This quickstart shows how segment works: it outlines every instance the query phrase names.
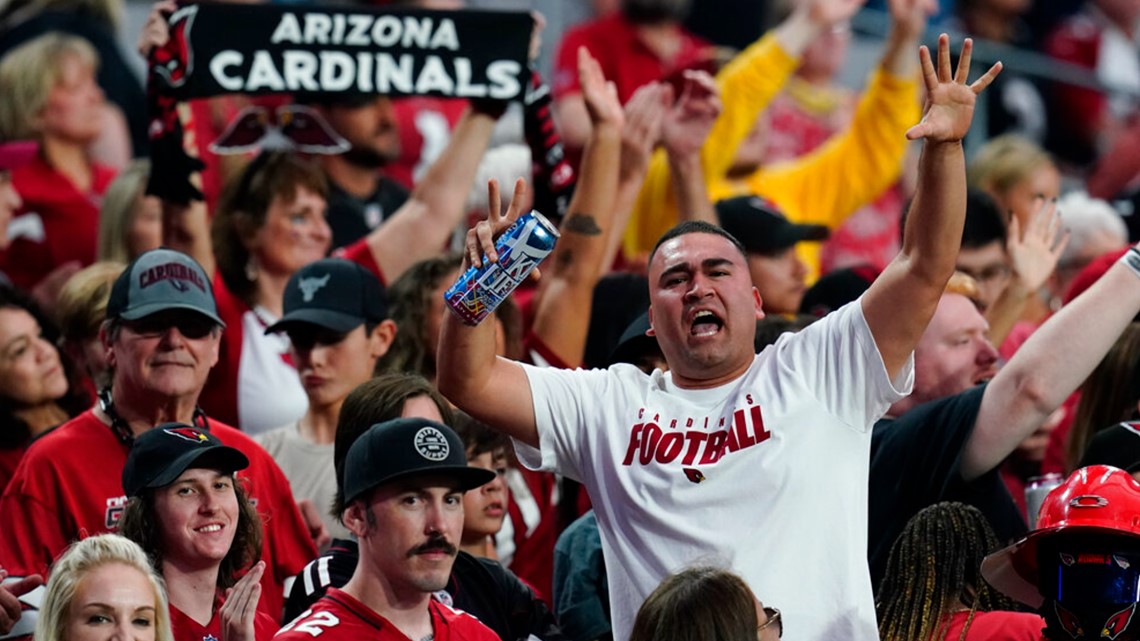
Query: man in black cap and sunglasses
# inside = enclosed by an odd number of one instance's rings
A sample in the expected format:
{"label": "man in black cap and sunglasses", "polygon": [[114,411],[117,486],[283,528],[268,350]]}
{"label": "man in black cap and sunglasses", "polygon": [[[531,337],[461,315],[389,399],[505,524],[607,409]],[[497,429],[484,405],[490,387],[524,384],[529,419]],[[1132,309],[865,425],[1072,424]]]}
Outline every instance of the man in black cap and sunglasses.
{"label": "man in black cap and sunglasses", "polygon": [[223,322],[218,317],[210,281],[200,265],[184,254],[164,248],[145,253],[131,263],[113,285],[101,334],[112,372],[112,386],[101,391],[98,405],[45,435],[29,449],[0,500],[5,526],[0,528],[0,565],[15,575],[46,574],[54,558],[75,539],[115,530],[127,500],[121,482],[121,472],[136,437],[162,423],[181,422],[211,433],[224,443],[241,451],[249,460],[249,491],[267,528],[261,557],[267,562],[260,608],[277,619],[282,608],[285,585],[317,552],[295,503],[287,480],[269,455],[248,437],[237,430],[207,418],[196,403],[211,368],[217,362]]}

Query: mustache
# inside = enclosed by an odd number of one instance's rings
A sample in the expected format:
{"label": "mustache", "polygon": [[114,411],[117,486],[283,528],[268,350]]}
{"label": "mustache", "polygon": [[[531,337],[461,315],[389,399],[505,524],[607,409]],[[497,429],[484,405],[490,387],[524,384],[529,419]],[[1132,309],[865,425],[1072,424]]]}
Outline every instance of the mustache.
{"label": "mustache", "polygon": [[406,555],[410,558],[422,554],[438,550],[446,553],[451,556],[455,556],[458,550],[454,545],[448,542],[446,538],[441,536],[431,538],[426,542],[410,550]]}

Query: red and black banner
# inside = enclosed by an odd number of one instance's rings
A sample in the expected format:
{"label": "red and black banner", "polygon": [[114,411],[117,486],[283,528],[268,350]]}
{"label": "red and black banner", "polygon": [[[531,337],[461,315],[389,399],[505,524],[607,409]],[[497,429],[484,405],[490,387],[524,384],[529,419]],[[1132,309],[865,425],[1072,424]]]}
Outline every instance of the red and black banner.
{"label": "red and black banner", "polygon": [[169,16],[170,40],[149,55],[148,95],[153,164],[147,192],[181,204],[202,196],[187,178],[201,163],[182,151],[182,132],[176,110],[176,102],[225,94],[303,94],[314,97],[342,94],[427,95],[498,101],[522,99],[531,75],[526,62],[534,19],[526,12],[386,10],[367,7],[335,8],[319,6],[217,3],[183,5]]}

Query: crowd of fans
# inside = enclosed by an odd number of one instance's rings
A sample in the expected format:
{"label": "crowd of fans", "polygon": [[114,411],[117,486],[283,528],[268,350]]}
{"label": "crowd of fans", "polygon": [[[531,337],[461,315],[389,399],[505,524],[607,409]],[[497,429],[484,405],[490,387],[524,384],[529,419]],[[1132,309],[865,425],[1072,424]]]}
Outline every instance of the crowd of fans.
{"label": "crowd of fans", "polygon": [[[770,27],[742,48],[732,9],[684,0],[582,0],[594,17],[552,33],[534,12],[527,87],[520,101],[323,92],[196,98],[177,107],[195,197],[186,202],[149,193],[164,159],[149,154],[154,130],[143,87],[120,49],[122,6],[113,0],[13,0],[0,4],[0,638],[252,641],[356,638],[580,641],[794,639],[969,640],[1140,639],[1131,615],[1140,598],[1140,406],[1140,245],[1135,213],[1140,174],[1140,0],[1033,3],[1027,0],[782,0],[739,2],[740,17],[762,8]],[[500,257],[494,242],[531,208],[559,227],[550,257],[478,326],[449,311],[444,291]],[[279,141],[235,154],[213,145],[249,107],[269,112],[295,103],[343,141],[343,152],[307,154]],[[859,93],[840,84],[857,12],[877,9],[890,19],[876,63]],[[1047,54],[1083,85],[1043,78],[1029,67],[973,64],[971,38]],[[157,1],[133,44],[149,63],[170,43],[174,0]],[[373,0],[367,11],[469,11],[463,0]],[[549,80],[538,71],[543,38],[558,51]]]}

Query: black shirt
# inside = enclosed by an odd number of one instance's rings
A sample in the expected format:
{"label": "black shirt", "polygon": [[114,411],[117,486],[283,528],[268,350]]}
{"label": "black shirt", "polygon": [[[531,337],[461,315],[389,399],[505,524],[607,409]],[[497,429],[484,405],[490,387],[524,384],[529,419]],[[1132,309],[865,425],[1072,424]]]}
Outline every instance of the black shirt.
{"label": "black shirt", "polygon": [[960,476],[960,465],[964,447],[973,431],[986,387],[982,385],[958,394],[926,403],[912,409],[897,419],[885,418],[877,422],[872,435],[869,492],[869,558],[873,588],[877,591],[885,570],[890,550],[910,518],[926,507],[942,501],[959,501],[976,507],[985,515],[1001,542],[1017,538],[1027,532],[1026,524],[1004,484],[996,467],[969,483]]}
{"label": "black shirt", "polygon": [[[456,557],[448,583],[444,590],[451,599],[451,605],[476,617],[505,641],[522,641],[533,637],[541,641],[566,641],[551,612],[529,587],[497,562],[460,551]],[[288,622],[298,617],[324,595],[329,587],[343,588],[354,572],[359,558],[358,545],[355,541],[336,539],[324,554],[307,564],[297,576],[286,598],[284,621]],[[448,596],[436,594],[445,602]]]}
{"label": "black shirt", "polygon": [[344,247],[366,236],[394,213],[407,200],[409,193],[401,184],[382,176],[376,189],[367,199],[361,199],[347,192],[330,179],[327,203],[327,221],[331,229],[333,237],[332,248]]}

